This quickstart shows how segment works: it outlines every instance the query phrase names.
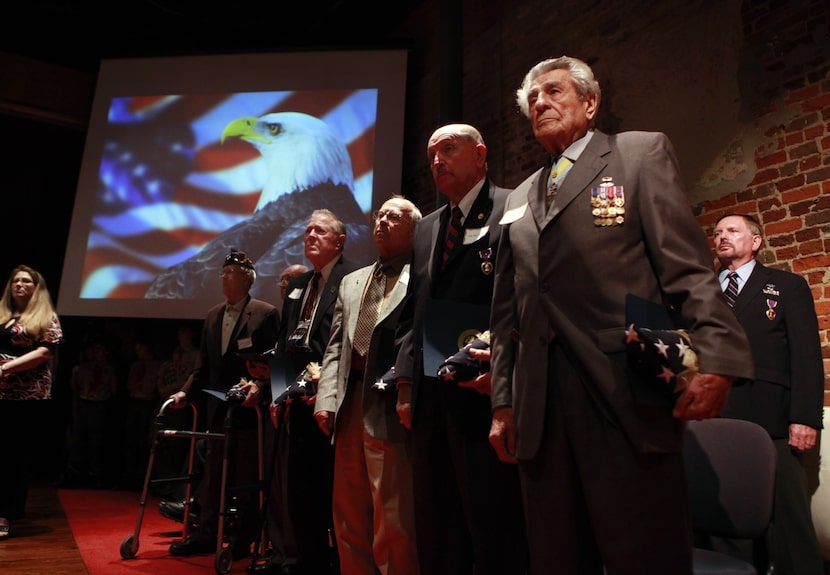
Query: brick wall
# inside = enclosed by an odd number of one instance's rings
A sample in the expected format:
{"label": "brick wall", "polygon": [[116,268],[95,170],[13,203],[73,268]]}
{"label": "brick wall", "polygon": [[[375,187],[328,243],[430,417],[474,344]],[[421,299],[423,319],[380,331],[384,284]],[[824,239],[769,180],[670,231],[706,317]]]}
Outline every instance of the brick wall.
{"label": "brick wall", "polygon": [[[427,0],[395,34],[411,46],[402,190],[428,212],[443,200],[435,194],[426,161],[425,144],[431,132],[441,124],[459,120],[477,125],[488,144],[488,161],[492,178],[505,186],[515,186],[546,160],[525,119],[517,110],[513,96],[525,72],[541,58],[568,54],[590,62],[604,91],[597,126],[611,132],[633,129],[666,131],[676,147],[694,211],[707,235],[717,217],[726,211],[743,210],[758,215],[765,228],[766,245],[760,257],[765,264],[801,273],[812,286],[819,318],[826,374],[830,372],[830,199],[830,4],[826,0],[649,2],[638,0],[595,2],[523,0]],[[442,16],[453,1],[463,4],[463,25],[453,35],[441,31]],[[443,59],[461,51],[461,78],[442,76],[440,66]],[[461,117],[451,117],[440,103],[449,94],[457,98]]]}
{"label": "brick wall", "polygon": [[759,258],[765,265],[794,272],[803,276],[810,284],[816,304],[825,368],[826,405],[830,405],[830,386],[826,383],[830,368],[830,208],[830,48],[830,4],[824,1],[786,2],[743,2],[742,7],[744,42],[756,51],[760,65],[751,79],[756,97],[748,108],[751,113],[747,123],[763,130],[763,139],[749,152],[755,175],[743,188],[722,197],[701,202],[694,206],[699,221],[708,233],[717,219],[723,212],[738,211],[756,215],[764,227],[765,243]]}

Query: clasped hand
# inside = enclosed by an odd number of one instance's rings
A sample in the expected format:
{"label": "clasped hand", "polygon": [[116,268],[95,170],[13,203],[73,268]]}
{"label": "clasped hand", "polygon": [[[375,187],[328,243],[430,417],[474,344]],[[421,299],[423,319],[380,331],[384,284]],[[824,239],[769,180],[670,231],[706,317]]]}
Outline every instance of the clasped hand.
{"label": "clasped hand", "polygon": [[[490,370],[471,380],[458,382],[459,386],[473,389],[479,393],[486,395],[490,395],[491,391],[491,383]],[[491,353],[489,348],[481,349],[471,347],[468,351],[472,357],[481,362],[490,362]]]}
{"label": "clasped hand", "polygon": [[734,378],[729,376],[696,372],[689,377],[685,388],[676,401],[673,412],[674,417],[684,421],[709,419],[719,416],[725,408],[732,382]]}

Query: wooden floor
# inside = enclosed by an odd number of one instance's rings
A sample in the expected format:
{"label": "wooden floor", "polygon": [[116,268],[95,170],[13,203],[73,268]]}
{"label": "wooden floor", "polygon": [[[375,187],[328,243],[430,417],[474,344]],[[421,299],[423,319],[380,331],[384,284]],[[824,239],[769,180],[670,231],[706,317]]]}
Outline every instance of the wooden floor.
{"label": "wooden floor", "polygon": [[30,487],[25,519],[11,522],[11,536],[0,543],[0,573],[7,575],[89,575],[87,571],[60,503],[56,489],[46,484],[36,485]]}

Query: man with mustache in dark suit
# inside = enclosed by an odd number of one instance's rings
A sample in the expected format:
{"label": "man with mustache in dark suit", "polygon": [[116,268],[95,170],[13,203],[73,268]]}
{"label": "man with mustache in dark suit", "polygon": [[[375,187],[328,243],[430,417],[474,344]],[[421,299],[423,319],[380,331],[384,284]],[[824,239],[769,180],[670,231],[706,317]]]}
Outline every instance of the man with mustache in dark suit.
{"label": "man with mustache in dark suit", "polygon": [[[411,298],[400,318],[401,345],[397,360],[398,412],[404,425],[412,430],[413,470],[416,536],[421,572],[430,575],[473,573],[480,575],[520,575],[526,573],[527,553],[516,466],[499,461],[488,442],[490,418],[489,378],[458,382],[437,378],[438,365],[429,365],[425,353],[425,341],[433,330],[452,333],[457,329],[452,316],[471,306],[483,311],[481,332],[487,327],[500,229],[498,223],[508,191],[494,184],[487,174],[487,148],[478,129],[466,124],[449,124],[434,131],[427,144],[427,154],[435,185],[450,201],[422,219],[415,228],[410,286]],[[442,351],[445,358],[458,352],[460,345]],[[454,227],[452,212],[456,213],[458,228]]]}
{"label": "man with mustache in dark suit", "polygon": [[[823,575],[823,563],[812,518],[806,474],[802,464],[802,454],[815,447],[822,424],[824,385],[823,363],[814,300],[807,281],[797,274],[765,266],[755,258],[763,243],[761,228],[756,219],[744,214],[726,214],[719,219],[714,230],[714,245],[721,267],[719,279],[724,290],[728,289],[730,273],[735,272],[737,283],[733,311],[748,335],[755,367],[755,379],[739,379],[733,385],[723,416],[752,421],[764,427],[772,438],[778,452],[771,557],[777,575]],[[753,559],[750,552],[744,558]]]}

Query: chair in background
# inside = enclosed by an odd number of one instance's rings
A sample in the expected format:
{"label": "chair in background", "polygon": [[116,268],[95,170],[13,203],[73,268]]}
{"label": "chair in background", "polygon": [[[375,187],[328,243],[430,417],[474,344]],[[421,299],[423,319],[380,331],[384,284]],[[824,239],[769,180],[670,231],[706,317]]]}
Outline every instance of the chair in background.
{"label": "chair in background", "polygon": [[755,423],[735,419],[717,418],[707,420],[688,422],[686,431],[684,454],[692,520],[696,541],[704,541],[711,537],[750,540],[764,553],[755,554],[756,565],[728,554],[696,546],[694,550],[694,575],[771,575],[774,567],[767,560],[771,531],[777,456],[772,440],[764,429]]}

